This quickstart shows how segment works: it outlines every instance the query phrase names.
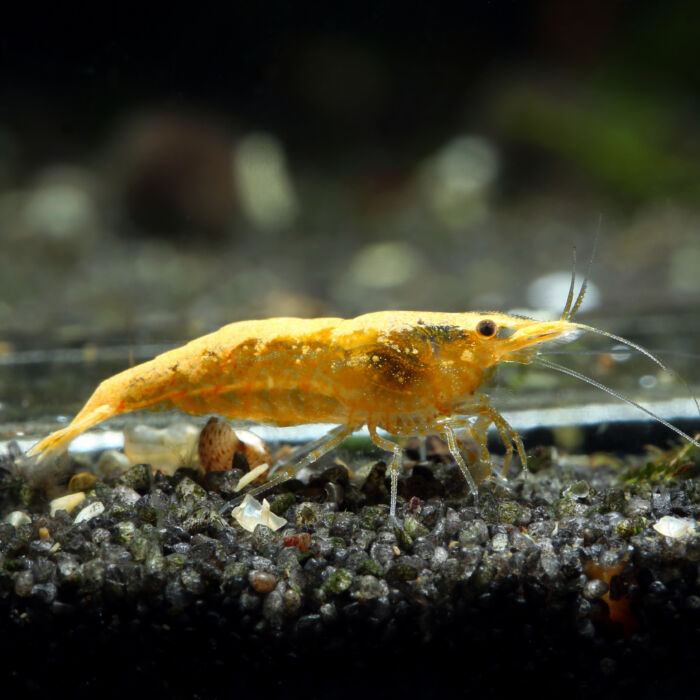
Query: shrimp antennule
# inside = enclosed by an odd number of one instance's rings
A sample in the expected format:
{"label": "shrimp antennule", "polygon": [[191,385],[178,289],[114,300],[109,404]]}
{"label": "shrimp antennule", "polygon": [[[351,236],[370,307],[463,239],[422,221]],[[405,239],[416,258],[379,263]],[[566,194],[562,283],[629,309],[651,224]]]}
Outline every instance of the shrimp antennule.
{"label": "shrimp antennule", "polygon": [[572,307],[573,296],[576,276],[575,272],[576,268],[576,247],[573,248],[573,261],[571,282],[565,305],[560,320],[568,321],[572,321],[574,316],[582,304],[587,288],[593,262],[596,254],[599,236],[600,227],[600,223],[594,239],[593,248],[584,277],[581,287],[575,301]]}
{"label": "shrimp antennule", "polygon": [[[560,320],[564,320],[566,321],[571,320],[573,313],[571,309],[575,287],[576,273],[576,248],[574,247],[572,251],[573,262],[572,265],[571,280],[565,305],[561,315]],[[578,296],[581,298],[581,295],[585,288],[585,279]]]}

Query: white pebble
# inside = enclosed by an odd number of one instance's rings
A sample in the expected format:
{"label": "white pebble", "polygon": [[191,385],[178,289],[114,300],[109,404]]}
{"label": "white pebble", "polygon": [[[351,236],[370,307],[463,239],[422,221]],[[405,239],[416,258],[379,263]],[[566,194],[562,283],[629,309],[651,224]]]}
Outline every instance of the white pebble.
{"label": "white pebble", "polygon": [[68,514],[83,501],[86,496],[84,492],[80,491],[57,498],[51,501],[49,505],[50,509],[50,515],[53,517],[60,510],[65,510]]}
{"label": "white pebble", "polygon": [[504,533],[497,533],[492,539],[491,544],[494,551],[499,552],[503,551],[507,548],[508,544],[508,536]]}
{"label": "white pebble", "polygon": [[243,528],[252,533],[258,524],[265,525],[274,531],[279,529],[287,523],[287,520],[276,515],[270,511],[270,506],[267,500],[264,498],[262,504],[254,498],[248,494],[240,505],[233,509],[231,515]]}
{"label": "white pebble", "polygon": [[239,429],[234,431],[237,437],[240,441],[253,448],[257,452],[261,454],[268,454],[268,448],[263,439],[251,431]]}
{"label": "white pebble", "polygon": [[9,513],[5,520],[16,528],[21,525],[31,523],[31,519],[29,515],[28,515],[22,511],[17,510]]}
{"label": "white pebble", "polygon": [[249,483],[253,481],[264,473],[269,469],[269,465],[267,463],[263,463],[254,469],[251,470],[242,477],[239,480],[233,492],[237,492],[241,490]]}
{"label": "white pebble", "polygon": [[90,520],[104,512],[105,508],[104,504],[100,501],[96,501],[87,506],[80,511],[74,520],[74,524]]}
{"label": "white pebble", "polygon": [[434,568],[438,566],[446,561],[449,555],[448,550],[443,547],[439,546],[436,547],[431,560],[431,566]]}
{"label": "white pebble", "polygon": [[678,538],[695,533],[696,525],[696,521],[688,518],[681,518],[673,516],[664,516],[653,525],[653,529],[660,533],[661,535],[673,538]]}
{"label": "white pebble", "polygon": [[131,488],[121,485],[117,485],[114,490],[114,493],[118,500],[123,504],[131,506],[140,500],[141,496],[138,492]]}

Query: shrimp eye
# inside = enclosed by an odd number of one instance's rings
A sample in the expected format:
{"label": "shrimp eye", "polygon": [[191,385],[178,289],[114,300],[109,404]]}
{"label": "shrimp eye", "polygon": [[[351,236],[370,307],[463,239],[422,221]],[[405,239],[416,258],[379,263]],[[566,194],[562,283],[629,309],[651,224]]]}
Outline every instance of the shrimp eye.
{"label": "shrimp eye", "polygon": [[492,320],[486,319],[479,322],[476,327],[476,330],[479,335],[483,337],[490,337],[494,336],[497,330],[496,323]]}

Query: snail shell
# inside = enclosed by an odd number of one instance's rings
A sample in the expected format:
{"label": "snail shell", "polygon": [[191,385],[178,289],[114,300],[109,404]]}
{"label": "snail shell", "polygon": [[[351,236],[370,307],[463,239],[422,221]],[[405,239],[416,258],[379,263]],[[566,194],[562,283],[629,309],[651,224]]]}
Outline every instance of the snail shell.
{"label": "snail shell", "polygon": [[228,423],[220,421],[215,417],[211,417],[202,430],[198,444],[198,451],[200,464],[205,471],[223,471],[231,469],[235,452],[240,451],[245,455],[251,470],[263,463],[271,463],[270,453],[264,441],[255,434],[245,430],[234,430]]}

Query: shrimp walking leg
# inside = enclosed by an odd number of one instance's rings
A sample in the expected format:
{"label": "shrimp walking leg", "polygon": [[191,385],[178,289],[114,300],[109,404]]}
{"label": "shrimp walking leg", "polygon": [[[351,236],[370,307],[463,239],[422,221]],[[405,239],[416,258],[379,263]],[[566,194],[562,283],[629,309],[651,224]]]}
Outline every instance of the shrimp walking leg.
{"label": "shrimp walking leg", "polygon": [[459,449],[453,428],[445,424],[442,428],[442,433],[446,438],[449,449],[465,479],[468,485],[470,492],[474,495],[475,501],[478,501],[478,493],[476,485],[467,465]]}
{"label": "shrimp walking leg", "polygon": [[418,435],[419,447],[419,461],[424,462],[427,460],[427,435]]}
{"label": "shrimp walking leg", "polygon": [[506,450],[506,455],[502,472],[502,476],[505,477],[513,452],[512,444],[514,444],[520,458],[522,469],[527,472],[527,460],[522,440],[518,434],[504,418],[501,414],[488,404],[486,397],[483,397],[478,410],[480,415],[486,419],[488,424],[493,423],[497,430]]}
{"label": "shrimp walking leg", "polygon": [[[294,452],[282,463],[274,468],[277,471],[287,466],[291,466],[294,473],[298,473],[302,469],[316,461],[339,444],[356,430],[356,426],[350,425],[340,425],[330,431],[316,441],[309,445],[305,445],[299,450]],[[300,459],[298,458],[306,452],[305,456]]]}
{"label": "shrimp walking leg", "polygon": [[519,435],[512,427],[488,402],[487,396],[480,396],[477,405],[462,406],[459,412],[476,415],[476,419],[449,419],[440,424],[450,426],[454,429],[463,429],[469,431],[480,446],[481,459],[493,467],[487,447],[487,429],[492,423],[498,432],[506,451],[501,476],[505,477],[512,458],[514,445],[520,459],[523,471],[527,472],[527,460],[523,443]]}
{"label": "shrimp walking leg", "polygon": [[506,457],[502,471],[502,476],[505,477],[508,469],[513,452],[513,443],[515,446],[520,459],[523,472],[527,473],[527,459],[523,443],[520,436],[502,416],[492,409],[494,414],[493,421],[506,448]]}
{"label": "shrimp walking leg", "polygon": [[387,451],[392,452],[393,456],[390,468],[391,483],[390,502],[390,516],[392,520],[396,519],[397,492],[398,488],[398,478],[402,462],[402,446],[378,435],[375,425],[369,424],[368,427],[371,439],[381,449]]}

